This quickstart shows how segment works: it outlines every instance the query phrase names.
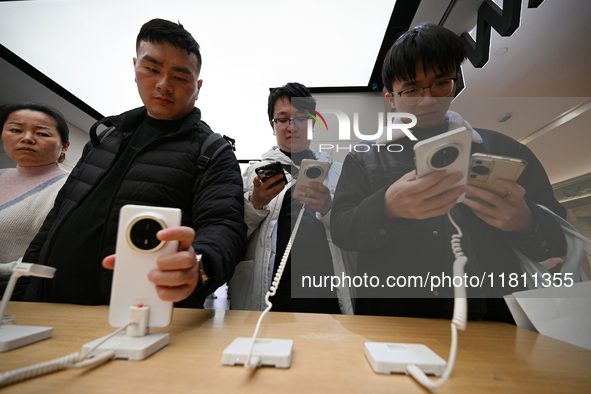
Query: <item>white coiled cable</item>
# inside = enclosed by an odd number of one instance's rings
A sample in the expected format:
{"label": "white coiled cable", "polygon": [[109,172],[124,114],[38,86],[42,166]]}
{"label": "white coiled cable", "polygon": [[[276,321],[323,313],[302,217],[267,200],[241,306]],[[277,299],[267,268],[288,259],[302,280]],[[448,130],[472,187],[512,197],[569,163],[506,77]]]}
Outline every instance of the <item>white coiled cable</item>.
{"label": "white coiled cable", "polygon": [[72,353],[72,354],[49,361],[30,366],[25,367],[0,374],[0,387],[8,386],[15,383],[61,370],[61,369],[65,369],[67,364],[74,363],[79,360],[79,353]]}
{"label": "white coiled cable", "polygon": [[250,345],[249,351],[246,359],[244,365],[247,368],[257,368],[260,364],[260,358],[256,356],[252,356],[254,345],[260,329],[261,323],[264,317],[272,308],[272,304],[269,299],[271,297],[275,295],[288,259],[292,246],[294,240],[298,230],[305,208],[305,204],[302,204],[302,206],[290,237],[286,246],[286,248],[271,285],[265,296],[265,302],[267,306],[258,319]]}
{"label": "white coiled cable", "polygon": [[105,351],[97,356],[87,360],[82,360],[78,352],[49,361],[6,372],[0,374],[0,387],[4,387],[9,385],[68,368],[83,368],[98,365],[113,358],[115,353],[112,351]]}
{"label": "white coiled cable", "polygon": [[[450,377],[454,367],[457,351],[458,338],[457,329],[465,330],[467,319],[467,299],[465,283],[462,282],[462,286],[454,286],[454,311],[451,323],[451,334],[452,334],[449,358],[446,367],[440,379],[433,381],[427,377],[425,373],[416,365],[407,365],[407,372],[422,385],[431,390],[435,389],[445,383]],[[456,228],[457,234],[452,235],[451,246],[455,259],[453,266],[453,273],[454,277],[463,277],[464,273],[464,267],[467,262],[467,258],[462,251],[461,245],[462,231],[452,218],[449,211],[447,215],[454,228]]]}
{"label": "white coiled cable", "polygon": [[98,365],[107,361],[115,357],[115,352],[109,350],[101,353],[91,358],[90,355],[102,344],[129,326],[137,323],[129,323],[114,332],[95,345],[92,349],[84,353],[75,353],[52,360],[10,371],[5,372],[0,374],[0,387],[4,387],[15,383],[51,373],[68,368],[84,368]]}

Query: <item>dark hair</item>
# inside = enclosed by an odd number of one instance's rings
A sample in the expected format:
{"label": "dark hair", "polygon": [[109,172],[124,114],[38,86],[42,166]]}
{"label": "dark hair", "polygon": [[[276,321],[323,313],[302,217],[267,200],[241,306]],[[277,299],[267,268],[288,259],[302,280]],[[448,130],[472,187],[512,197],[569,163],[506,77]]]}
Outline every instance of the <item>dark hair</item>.
{"label": "dark hair", "polygon": [[269,122],[273,119],[275,104],[279,99],[286,98],[291,102],[291,98],[301,98],[303,99],[298,99],[295,106],[299,109],[304,110],[309,110],[314,111],[316,108],[316,101],[312,96],[307,87],[299,83],[291,82],[281,87],[272,89],[268,99],[268,110]]}
{"label": "dark hair", "polygon": [[202,61],[199,44],[188,31],[184,29],[183,25],[179,22],[175,23],[161,19],[152,19],[144,24],[141,28],[136,40],[136,52],[139,48],[141,41],[146,41],[155,44],[160,44],[167,43],[177,48],[186,50],[188,54],[196,54],[198,61],[198,69],[201,69]]}
{"label": "dark hair", "polygon": [[69,129],[66,121],[61,113],[53,108],[42,104],[32,103],[21,103],[19,104],[8,104],[0,107],[0,135],[4,126],[4,125],[10,115],[14,112],[21,110],[29,110],[43,113],[49,116],[55,120],[57,128],[62,144],[65,144],[69,142]]}
{"label": "dark hair", "polygon": [[466,50],[461,40],[455,33],[443,27],[430,23],[423,23],[402,34],[392,46],[386,55],[382,69],[382,78],[385,90],[391,92],[394,80],[413,80],[416,76],[416,68],[418,60],[422,62],[424,73],[431,71],[446,73],[459,72],[461,63],[466,59]]}

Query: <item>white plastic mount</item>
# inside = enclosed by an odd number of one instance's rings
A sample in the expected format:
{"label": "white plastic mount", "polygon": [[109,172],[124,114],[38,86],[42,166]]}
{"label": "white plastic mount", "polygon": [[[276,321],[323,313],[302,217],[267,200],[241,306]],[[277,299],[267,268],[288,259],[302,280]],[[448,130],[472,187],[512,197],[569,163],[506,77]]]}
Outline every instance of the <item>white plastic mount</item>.
{"label": "white plastic mount", "polygon": [[3,325],[4,316],[18,278],[22,276],[32,276],[46,278],[53,278],[56,268],[29,263],[24,263],[20,261],[12,267],[12,273],[4,293],[0,307],[0,352],[4,352],[40,341],[52,337],[53,327],[35,326]]}
{"label": "white plastic mount", "polygon": [[[273,366],[277,368],[289,368],[291,365],[292,356],[293,340],[281,339],[276,339],[256,338],[251,359],[258,359],[258,365],[263,366]],[[223,351],[222,364],[231,366],[236,365],[244,365],[249,353],[252,338],[238,337]]]}
{"label": "white plastic mount", "polygon": [[434,375],[438,377],[444,372],[447,362],[426,346],[421,344],[393,343],[365,342],[365,354],[370,364],[375,372],[384,374],[399,373],[407,374],[407,365],[415,365],[421,369],[425,374]]}
{"label": "white plastic mount", "polygon": [[[115,351],[115,358],[124,359],[128,359],[132,361],[139,361],[145,359],[165,346],[169,343],[169,333],[150,333],[144,336],[138,337],[130,337],[124,332],[120,332],[102,344],[94,351],[89,355],[95,355],[107,350]],[[81,351],[85,354],[93,348],[106,337],[102,337],[84,345]]]}
{"label": "white plastic mount", "polygon": [[9,325],[2,325],[0,328],[0,352],[4,352],[24,346],[52,337],[52,327],[31,326]]}
{"label": "white plastic mount", "polygon": [[[146,306],[133,306],[129,308],[129,322],[133,324],[128,325],[126,332],[120,332],[114,336],[106,340],[110,335],[95,340],[84,345],[82,349],[82,353],[88,356],[95,355],[104,351],[113,351],[115,354],[114,358],[124,359],[128,359],[132,361],[140,361],[148,357],[162,348],[169,343],[169,333],[148,333],[148,327],[150,308]],[[89,354],[88,354],[97,344],[106,341]]]}

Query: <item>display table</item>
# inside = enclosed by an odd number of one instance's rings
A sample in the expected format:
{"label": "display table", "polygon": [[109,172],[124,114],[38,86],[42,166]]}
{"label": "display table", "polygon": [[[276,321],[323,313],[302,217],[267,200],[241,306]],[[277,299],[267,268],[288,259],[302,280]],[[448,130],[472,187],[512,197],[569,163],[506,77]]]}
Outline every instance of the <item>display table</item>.
{"label": "display table", "polygon": [[[332,393],[427,392],[410,377],[403,375],[383,375],[374,373],[364,355],[364,341],[423,343],[447,360],[450,341],[450,322],[446,320],[363,316],[351,316],[270,312],[264,321],[259,338],[294,339],[293,365],[288,369],[263,368],[248,370],[241,366],[222,366],[222,351],[237,337],[251,337],[260,312],[182,309],[176,308],[170,327],[151,331],[170,333],[170,344],[144,361],[113,360],[90,370],[64,370],[6,387],[2,393],[120,393],[192,393],[197,392],[220,393],[246,392],[259,393]],[[507,324],[487,322],[468,322],[467,331],[459,333],[459,346],[456,364],[452,377],[437,392],[507,392],[511,391],[546,392],[591,392],[591,352],[578,347]],[[108,307],[55,304],[10,302],[7,315],[15,315],[17,325],[45,325],[54,327],[52,338],[25,347],[0,354],[0,372],[6,371],[46,361],[79,351],[83,344],[115,331],[108,323]]]}

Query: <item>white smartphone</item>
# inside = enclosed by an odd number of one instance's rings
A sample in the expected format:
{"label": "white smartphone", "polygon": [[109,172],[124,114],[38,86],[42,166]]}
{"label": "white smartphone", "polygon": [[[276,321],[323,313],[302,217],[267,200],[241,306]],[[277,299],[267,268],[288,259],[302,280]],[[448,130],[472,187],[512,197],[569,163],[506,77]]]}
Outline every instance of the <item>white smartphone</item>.
{"label": "white smartphone", "polygon": [[[468,184],[490,191],[502,197],[506,197],[507,190],[497,185],[495,180],[500,179],[516,182],[522,173],[528,163],[523,159],[488,154],[478,153],[474,153],[471,157],[470,169],[468,179]],[[469,194],[468,194],[469,198],[481,200]]]}
{"label": "white smartphone", "polygon": [[309,186],[311,181],[322,183],[328,174],[330,167],[330,162],[308,159],[304,159],[301,163],[295,189],[294,196],[300,195],[304,192],[299,191],[297,186]]}
{"label": "white smartphone", "polygon": [[115,263],[110,301],[109,322],[113,327],[122,327],[129,323],[129,307],[141,305],[150,307],[148,325],[152,327],[166,327],[171,323],[173,303],[169,301],[164,301],[159,298],[154,284],[148,280],[148,274],[152,269],[157,268],[157,258],[162,255],[176,252],[178,248],[178,241],[163,242],[157,239],[156,234],[159,230],[169,227],[181,225],[181,209],[135,205],[126,205],[121,208],[118,228]]}
{"label": "white smartphone", "polygon": [[[417,172],[417,177],[422,177],[432,172],[436,171],[445,170],[447,174],[458,172],[462,173],[462,177],[453,187],[466,184],[468,175],[472,137],[472,131],[464,127],[459,128],[421,141],[414,145],[415,159],[415,164]],[[457,199],[458,203],[464,199],[465,194],[463,194]]]}

